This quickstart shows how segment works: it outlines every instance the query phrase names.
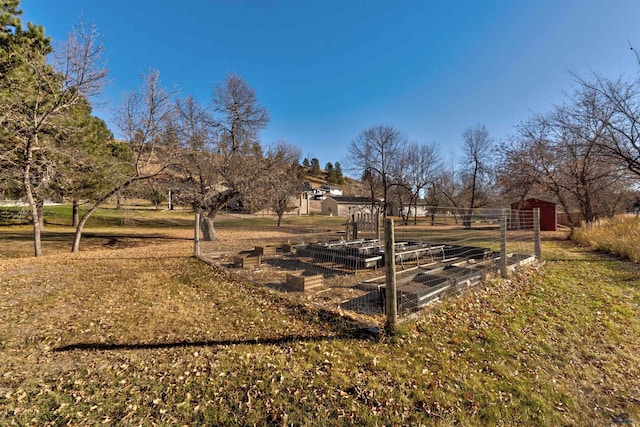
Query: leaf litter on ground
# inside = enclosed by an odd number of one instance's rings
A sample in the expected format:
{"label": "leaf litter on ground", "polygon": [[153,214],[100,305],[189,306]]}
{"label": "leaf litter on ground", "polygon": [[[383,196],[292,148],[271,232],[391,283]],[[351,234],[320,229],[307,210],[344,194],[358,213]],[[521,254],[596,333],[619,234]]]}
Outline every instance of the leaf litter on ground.
{"label": "leaf litter on ground", "polygon": [[638,266],[596,255],[563,242],[546,243],[549,253],[563,255],[540,268],[523,271],[428,309],[418,319],[402,324],[398,333],[375,340],[359,337],[355,325],[339,313],[327,315],[325,311],[242,281],[191,257],[191,243],[185,240],[149,239],[145,245],[32,258],[0,259],[0,418],[14,424],[73,425],[167,423],[241,425],[393,424],[472,425],[603,425],[623,414],[635,423],[640,419],[640,321],[637,315],[640,302]]}

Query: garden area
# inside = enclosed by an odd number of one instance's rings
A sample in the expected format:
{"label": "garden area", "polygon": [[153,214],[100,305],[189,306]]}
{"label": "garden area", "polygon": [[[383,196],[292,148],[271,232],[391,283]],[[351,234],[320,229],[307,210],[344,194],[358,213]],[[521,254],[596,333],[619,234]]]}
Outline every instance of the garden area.
{"label": "garden area", "polygon": [[[0,396],[0,421],[9,425],[179,424],[184,425],[601,425],[640,424],[640,267],[635,263],[571,242],[562,232],[543,234],[543,264],[512,271],[507,279],[491,279],[487,284],[430,306],[419,315],[402,323],[396,334],[372,334],[365,323],[341,310],[327,310],[283,292],[257,285],[193,257],[193,213],[183,211],[99,209],[86,227],[79,253],[69,253],[73,232],[69,207],[45,208],[42,257],[33,258],[32,227],[17,224],[0,226]],[[220,251],[252,248],[264,241],[281,241],[284,236],[322,220],[327,231],[340,227],[340,218],[287,217],[279,228],[274,217],[222,214],[216,219],[217,241],[208,243]]]}

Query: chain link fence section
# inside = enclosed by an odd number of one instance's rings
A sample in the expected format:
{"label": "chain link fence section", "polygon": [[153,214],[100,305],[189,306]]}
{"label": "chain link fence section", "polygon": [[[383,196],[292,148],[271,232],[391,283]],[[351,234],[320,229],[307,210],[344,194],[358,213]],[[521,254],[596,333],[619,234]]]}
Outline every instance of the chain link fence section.
{"label": "chain link fence section", "polygon": [[324,217],[310,218],[308,224],[274,233],[272,228],[254,229],[242,248],[238,246],[222,252],[206,251],[207,244],[199,239],[197,226],[194,252],[202,258],[227,268],[249,281],[275,289],[327,309],[348,311],[350,315],[378,325],[389,322],[389,311],[386,307],[390,280],[388,270],[393,265],[396,291],[395,296],[397,317],[403,318],[440,299],[476,285],[491,276],[506,275],[508,270],[534,261],[539,254],[539,221],[537,212],[513,211],[506,209],[476,209],[472,211],[452,208],[433,208],[421,217],[394,219],[393,224],[393,255],[386,246],[388,239],[381,216],[373,214],[358,214],[333,220],[330,225]]}

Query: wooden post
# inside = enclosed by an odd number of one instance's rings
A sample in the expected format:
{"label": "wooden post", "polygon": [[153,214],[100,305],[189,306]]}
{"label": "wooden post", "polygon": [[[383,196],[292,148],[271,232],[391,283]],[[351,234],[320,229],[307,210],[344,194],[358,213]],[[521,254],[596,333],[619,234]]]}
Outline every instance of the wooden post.
{"label": "wooden post", "polygon": [[351,215],[349,215],[345,226],[345,240],[348,241],[350,240],[350,230],[352,218]]}
{"label": "wooden post", "polygon": [[534,239],[534,249],[535,257],[539,260],[541,260],[541,251],[540,228],[540,208],[533,208],[533,217]]}
{"label": "wooden post", "polygon": [[197,212],[195,215],[194,241],[194,256],[199,256],[200,254],[200,212]]}
{"label": "wooden post", "polygon": [[386,284],[385,294],[386,304],[385,303],[386,318],[385,329],[389,332],[394,333],[397,325],[397,303],[396,280],[395,257],[395,249],[394,224],[392,219],[387,219],[385,222],[385,248]]}
{"label": "wooden post", "polygon": [[503,211],[501,218],[500,227],[500,273],[501,277],[506,278],[507,276],[507,253],[506,249],[507,237],[507,217]]}
{"label": "wooden post", "polygon": [[353,220],[352,227],[353,227],[352,232],[353,240],[357,240],[358,238],[358,223],[355,219],[355,215]]}

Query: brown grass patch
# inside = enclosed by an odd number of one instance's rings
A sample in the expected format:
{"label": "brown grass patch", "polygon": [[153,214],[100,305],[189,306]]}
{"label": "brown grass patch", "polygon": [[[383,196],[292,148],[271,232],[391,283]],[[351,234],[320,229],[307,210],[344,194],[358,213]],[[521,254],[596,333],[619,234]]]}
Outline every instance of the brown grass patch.
{"label": "brown grass patch", "polygon": [[[146,237],[128,229],[119,236],[111,230],[121,247],[98,244],[78,254],[52,253],[40,258],[0,258],[0,418],[8,424],[31,425],[161,424],[216,425],[606,425],[640,421],[640,318],[640,277],[637,266],[594,254],[564,242],[548,242],[543,249],[549,258],[543,270],[527,272],[443,303],[414,322],[404,324],[397,336],[368,339],[353,323],[339,315],[284,298],[268,289],[252,286],[191,258],[192,241],[182,239],[188,231],[146,230]],[[221,228],[222,246],[257,238],[253,231],[234,233]],[[14,242],[1,241],[2,252]],[[265,229],[265,237],[281,238]]]}

